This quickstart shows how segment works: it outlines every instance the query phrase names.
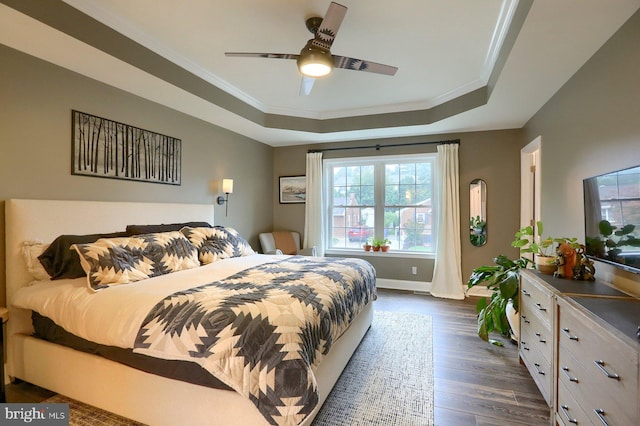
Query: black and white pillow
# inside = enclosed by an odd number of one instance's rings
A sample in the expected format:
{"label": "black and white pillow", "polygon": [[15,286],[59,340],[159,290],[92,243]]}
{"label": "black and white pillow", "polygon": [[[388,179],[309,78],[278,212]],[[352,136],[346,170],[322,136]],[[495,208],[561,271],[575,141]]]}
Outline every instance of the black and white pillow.
{"label": "black and white pillow", "polygon": [[99,290],[110,286],[130,283],[153,277],[200,266],[197,250],[181,232],[177,231],[138,235],[130,237],[100,239],[93,243],[77,244],[73,246],[79,255],[82,266],[86,273],[89,287],[94,290]]}
{"label": "black and white pillow", "polygon": [[249,244],[235,229],[227,227],[216,226],[212,228],[200,227],[197,228],[185,227],[180,230],[198,250],[200,262],[204,265],[223,259],[251,255],[255,253]]}

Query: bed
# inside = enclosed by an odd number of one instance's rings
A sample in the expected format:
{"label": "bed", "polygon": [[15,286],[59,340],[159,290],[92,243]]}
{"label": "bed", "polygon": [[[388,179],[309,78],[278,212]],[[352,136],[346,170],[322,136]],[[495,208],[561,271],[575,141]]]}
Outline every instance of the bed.
{"label": "bed", "polygon": [[[14,379],[20,379],[137,421],[150,425],[207,424],[257,425],[262,424],[310,424],[351,356],[371,324],[373,314],[372,301],[375,297],[375,276],[370,294],[357,310],[343,317],[353,317],[329,338],[328,353],[310,355],[319,361],[309,369],[309,383],[318,385],[311,392],[312,407],[301,408],[290,400],[290,407],[279,408],[281,416],[265,416],[264,401],[257,403],[233,390],[216,388],[152,374],[106,358],[34,337],[32,311],[14,306],[14,298],[22,300],[25,286],[34,281],[22,255],[25,241],[49,242],[64,234],[88,234],[121,231],[129,224],[157,224],[202,221],[213,224],[213,206],[195,204],[146,203],[37,200],[6,200],[6,241],[7,271],[6,290],[11,319],[7,324],[7,374]],[[144,288],[165,288],[154,284],[170,280],[166,276],[197,276],[195,283],[196,291],[168,284],[169,294],[158,292],[156,302],[143,308],[135,303],[138,318],[144,318],[136,339],[137,349],[152,355],[161,345],[148,341],[150,334],[158,334],[157,324],[164,322],[162,304],[176,295],[193,297],[210,285],[228,286],[240,281],[265,276],[265,271],[277,275],[283,266],[324,269],[323,263],[312,265],[313,258],[250,254],[236,259],[229,259],[108,289],[99,289],[101,297],[113,297],[126,286],[137,287],[140,294]],[[82,321],[67,319],[81,333],[91,329],[92,318],[83,317]],[[127,325],[110,325],[108,333],[117,339],[120,331]],[[179,342],[170,344],[174,352],[190,343]],[[53,285],[45,286],[40,283],[31,287],[51,292]],[[208,360],[201,363],[207,369],[216,369],[217,364]],[[214,263],[229,265],[231,269],[223,274]],[[70,291],[77,291],[79,278],[68,283]],[[181,360],[185,353],[172,353],[167,360]],[[58,303],[55,295],[44,293],[52,305]],[[167,332],[163,341],[171,341],[172,332]],[[125,296],[132,301],[138,296]],[[223,384],[230,385],[224,377]],[[271,369],[264,369],[263,376]]]}

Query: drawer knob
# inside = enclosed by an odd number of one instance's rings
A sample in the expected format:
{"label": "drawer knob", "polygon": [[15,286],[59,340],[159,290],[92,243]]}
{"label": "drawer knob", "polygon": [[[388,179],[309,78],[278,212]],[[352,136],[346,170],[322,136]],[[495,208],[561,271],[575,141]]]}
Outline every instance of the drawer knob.
{"label": "drawer knob", "polygon": [[574,424],[578,424],[578,423],[577,419],[573,418],[570,417],[568,411],[568,406],[566,405],[561,405],[561,408],[565,417],[566,417],[567,421]]}
{"label": "drawer knob", "polygon": [[526,346],[526,342],[521,340],[520,342],[521,344],[521,348],[528,351],[531,350]]}
{"label": "drawer knob", "polygon": [[579,341],[579,340],[578,336],[573,336],[570,334],[570,330],[567,328],[562,328],[562,331],[570,340]]}
{"label": "drawer knob", "polygon": [[525,323],[529,324],[530,323],[530,319],[529,321],[526,316],[521,316],[522,321]]}
{"label": "drawer knob", "polygon": [[540,303],[536,303],[536,305],[540,311],[545,311],[546,313],[547,309],[546,308],[542,307]]}
{"label": "drawer knob", "polygon": [[545,372],[540,370],[540,364],[538,363],[534,363],[535,368],[536,366],[537,373],[541,375],[545,375]]}
{"label": "drawer knob", "polygon": [[538,338],[540,343],[546,343],[546,339],[543,339],[541,335],[541,333],[535,333],[535,334]]}
{"label": "drawer knob", "polygon": [[594,360],[594,363],[602,372],[604,374],[609,378],[613,379],[618,380],[620,379],[619,375],[615,373],[610,373],[605,367],[605,362],[602,360]]}
{"label": "drawer knob", "polygon": [[609,425],[605,418],[604,417],[606,414],[604,410],[602,409],[594,409],[594,411],[602,423],[603,425],[607,426]]}
{"label": "drawer knob", "polygon": [[568,380],[572,382],[579,383],[579,382],[578,378],[574,377],[572,377],[569,373],[569,368],[565,366],[563,366],[562,369],[564,373]]}
{"label": "drawer knob", "polygon": [[521,291],[524,296],[532,297],[531,296],[531,294],[527,291],[524,289],[521,290]]}

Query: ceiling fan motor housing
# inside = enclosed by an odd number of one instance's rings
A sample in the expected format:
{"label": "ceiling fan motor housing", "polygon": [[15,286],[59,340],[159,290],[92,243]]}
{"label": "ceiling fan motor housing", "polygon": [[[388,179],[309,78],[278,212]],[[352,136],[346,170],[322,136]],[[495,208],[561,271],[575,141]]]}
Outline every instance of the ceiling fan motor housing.
{"label": "ceiling fan motor housing", "polygon": [[324,49],[313,44],[314,39],[310,39],[301,51],[297,61],[298,68],[303,75],[314,78],[323,77],[331,73],[334,66],[334,60],[332,55],[329,50]]}

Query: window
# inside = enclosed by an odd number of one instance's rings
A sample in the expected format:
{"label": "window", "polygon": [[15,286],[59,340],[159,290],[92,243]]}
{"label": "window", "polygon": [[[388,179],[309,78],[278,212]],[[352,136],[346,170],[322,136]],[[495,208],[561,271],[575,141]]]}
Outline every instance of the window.
{"label": "window", "polygon": [[363,242],[375,238],[387,238],[393,251],[435,253],[435,229],[434,224],[435,212],[434,199],[436,154],[415,155],[334,159],[324,161],[325,191],[328,216],[325,240],[329,249],[361,249]]}

